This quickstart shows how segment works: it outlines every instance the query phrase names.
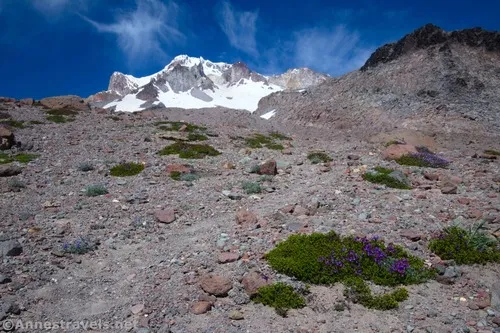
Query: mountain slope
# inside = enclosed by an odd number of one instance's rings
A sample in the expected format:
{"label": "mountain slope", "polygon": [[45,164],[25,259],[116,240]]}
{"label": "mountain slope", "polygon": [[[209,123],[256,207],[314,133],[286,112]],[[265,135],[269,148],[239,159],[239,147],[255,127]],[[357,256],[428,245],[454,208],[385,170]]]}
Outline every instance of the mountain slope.
{"label": "mountain slope", "polygon": [[273,109],[275,113],[274,120],[304,125],[342,129],[368,134],[397,128],[427,129],[431,131],[465,132],[473,130],[495,132],[500,126],[500,34],[496,32],[488,32],[478,28],[448,33],[433,25],[427,25],[406,36],[396,43],[385,45],[375,51],[362,68],[339,78],[327,81],[315,88],[300,92],[279,92],[261,99],[257,114],[265,114]]}
{"label": "mountain slope", "polygon": [[223,62],[215,63],[208,60],[181,55],[176,57],[161,71],[152,75],[140,78],[116,72],[111,77],[108,90],[89,97],[92,104],[106,108],[114,108],[118,111],[126,111],[130,112],[143,110],[150,107],[175,107],[191,109],[221,106],[228,108],[255,111],[261,98],[272,93],[288,89],[301,89],[316,85],[326,80],[328,76],[308,69],[293,69],[281,75],[267,77],[252,71],[241,61],[231,65]]}

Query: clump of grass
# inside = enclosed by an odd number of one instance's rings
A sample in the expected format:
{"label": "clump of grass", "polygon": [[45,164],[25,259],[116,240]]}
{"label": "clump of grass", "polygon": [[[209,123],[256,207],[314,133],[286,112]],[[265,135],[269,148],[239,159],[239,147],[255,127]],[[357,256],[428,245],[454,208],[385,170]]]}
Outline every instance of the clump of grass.
{"label": "clump of grass", "polygon": [[77,168],[79,171],[86,172],[94,170],[94,167],[92,163],[88,162],[83,162],[78,165]]}
{"label": "clump of grass", "polygon": [[119,121],[122,119],[118,116],[109,116],[105,118],[110,119],[114,121]]}
{"label": "clump of grass", "polygon": [[261,193],[262,191],[262,189],[259,183],[257,182],[244,181],[242,184],[242,187],[246,194],[254,194]]}
{"label": "clump of grass", "polygon": [[437,155],[432,152],[426,147],[416,147],[418,152],[404,155],[401,157],[395,160],[398,164],[402,165],[423,167],[440,168],[446,168],[451,162]]}
{"label": "clump of grass", "polygon": [[62,247],[62,251],[66,253],[77,254],[84,254],[89,252],[95,250],[96,247],[94,243],[91,242],[88,238],[84,237],[80,237],[72,241],[66,242],[65,242]]}
{"label": "clump of grass", "polygon": [[269,136],[270,137],[274,139],[281,140],[291,140],[293,139],[279,132],[275,131],[270,133]]}
{"label": "clump of grass", "polygon": [[248,147],[257,149],[265,147],[272,150],[283,150],[284,148],[282,144],[275,140],[289,140],[291,139],[277,132],[273,132],[268,136],[258,133],[256,133],[249,137],[245,138],[245,142]]}
{"label": "clump of grass", "polygon": [[182,129],[185,125],[185,132],[189,132],[190,133],[198,131],[204,131],[208,128],[201,126],[200,126],[193,124],[184,122],[166,121],[159,121],[161,122],[156,122],[155,124],[159,129],[167,131],[178,131]]}
{"label": "clump of grass", "polygon": [[31,124],[35,125],[42,124],[46,124],[43,122],[35,120],[32,120],[28,122]]}
{"label": "clump of grass", "polygon": [[275,150],[283,150],[284,148],[285,147],[281,144],[277,143],[272,142],[274,143],[267,144],[266,146],[268,149]]}
{"label": "clump of grass", "polygon": [[120,164],[119,164],[111,168],[110,171],[111,176],[120,177],[124,177],[133,176],[138,174],[144,170],[144,164],[140,163],[128,162]]}
{"label": "clump of grass", "polygon": [[214,148],[208,145],[204,144],[192,144],[178,141],[162,149],[159,153],[160,156],[167,155],[171,155],[178,154],[180,158],[191,159],[201,159],[207,156],[217,156],[222,154]]}
{"label": "clump of grass", "polygon": [[412,189],[408,184],[402,182],[391,176],[391,174],[394,170],[389,169],[385,168],[379,166],[374,168],[374,171],[369,171],[363,174],[362,177],[363,179],[372,183],[381,184],[385,185],[391,188],[402,189]]}
{"label": "clump of grass", "polygon": [[7,119],[9,120],[4,120],[0,121],[1,124],[3,124],[7,125],[11,127],[20,128],[25,128],[24,122],[22,121],[18,121],[11,119]]}
{"label": "clump of grass", "polygon": [[19,162],[22,163],[28,163],[38,158],[40,156],[36,154],[30,154],[20,153],[15,155],[14,154],[14,159]]}
{"label": "clump of grass", "polygon": [[66,117],[62,115],[50,115],[46,117],[47,120],[56,123],[64,123],[74,121],[74,118],[72,118]]}
{"label": "clump of grass", "polygon": [[484,153],[489,155],[500,156],[500,151],[489,149],[487,150],[485,150]]}
{"label": "clump of grass", "polygon": [[256,164],[254,165],[252,165],[249,170],[249,173],[259,173],[260,171],[260,165]]}
{"label": "clump of grass", "polygon": [[30,154],[20,153],[15,155],[11,155],[4,153],[0,153],[0,164],[5,164],[17,161],[21,163],[28,163],[34,160],[40,156],[36,154]]}
{"label": "clump of grass", "polygon": [[45,112],[49,115],[58,116],[75,116],[79,113],[76,111],[71,109],[65,108],[58,108],[56,109],[52,109]]}
{"label": "clump of grass", "polygon": [[0,164],[5,164],[13,162],[14,160],[11,156],[5,153],[0,152]]}
{"label": "clump of grass", "polygon": [[108,191],[105,186],[98,184],[94,184],[86,187],[85,192],[86,196],[93,197],[107,194],[109,192]]}
{"label": "clump of grass", "polygon": [[498,241],[487,234],[485,230],[485,220],[472,226],[468,230],[457,226],[446,227],[436,238],[432,239],[429,245],[430,250],[435,253],[443,259],[447,260],[452,259],[458,264],[484,264],[488,262],[500,262],[500,245]]}
{"label": "clump of grass", "polygon": [[344,283],[352,295],[351,300],[356,301],[368,307],[378,309],[387,309],[397,307],[398,303],[409,295],[404,289],[398,289],[388,294],[373,296],[365,281],[371,281],[378,285],[391,286],[414,284],[424,282],[435,275],[435,271],[425,267],[423,260],[407,253],[402,247],[392,244],[387,245],[377,238],[355,237],[351,236],[341,237],[333,232],[326,234],[315,233],[310,235],[292,235],[285,241],[278,244],[275,248],[265,255],[271,267],[280,273],[288,275],[306,283],[325,284]]}
{"label": "clump of grass", "polygon": [[281,282],[259,288],[257,294],[252,297],[252,299],[254,302],[263,304],[275,308],[277,313],[285,317],[288,310],[302,308],[306,306],[305,300],[300,294],[295,291],[293,287]]}
{"label": "clump of grass", "polygon": [[189,141],[204,141],[208,140],[208,137],[206,135],[198,133],[189,133],[187,139]]}
{"label": "clump of grass", "polygon": [[307,157],[311,162],[312,164],[325,163],[329,162],[333,160],[330,156],[323,152],[319,151],[314,151],[316,152],[309,152],[309,153]]}

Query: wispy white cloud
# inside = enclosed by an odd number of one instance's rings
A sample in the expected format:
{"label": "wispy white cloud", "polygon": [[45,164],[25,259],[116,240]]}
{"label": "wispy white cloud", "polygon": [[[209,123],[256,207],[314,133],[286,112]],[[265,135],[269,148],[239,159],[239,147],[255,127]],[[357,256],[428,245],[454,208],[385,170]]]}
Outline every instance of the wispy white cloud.
{"label": "wispy white cloud", "polygon": [[136,7],[131,11],[119,14],[113,23],[103,23],[97,22],[87,17],[83,17],[100,32],[114,34],[117,38],[118,45],[128,58],[130,65],[138,61],[156,56],[162,58],[166,56],[165,50],[165,46],[174,44],[185,40],[185,35],[178,29],[178,17],[180,10],[179,6],[173,1],[164,2],[159,0],[136,0]]}
{"label": "wispy white cloud", "polygon": [[239,11],[235,9],[229,1],[222,1],[216,8],[217,15],[220,27],[227,37],[231,45],[235,48],[248,54],[253,57],[257,57],[259,53],[257,48],[256,35],[257,30],[256,25],[259,14],[258,11]]}
{"label": "wispy white cloud", "polygon": [[46,17],[55,17],[59,16],[64,12],[68,10],[76,12],[80,12],[86,9],[89,1],[92,0],[31,0],[33,7]]}
{"label": "wispy white cloud", "polygon": [[338,25],[331,28],[313,28],[295,32],[292,41],[292,62],[294,66],[303,67],[308,67],[334,75],[340,75],[359,68],[363,65],[373,51],[373,48],[364,46],[361,41],[359,34],[343,25]]}

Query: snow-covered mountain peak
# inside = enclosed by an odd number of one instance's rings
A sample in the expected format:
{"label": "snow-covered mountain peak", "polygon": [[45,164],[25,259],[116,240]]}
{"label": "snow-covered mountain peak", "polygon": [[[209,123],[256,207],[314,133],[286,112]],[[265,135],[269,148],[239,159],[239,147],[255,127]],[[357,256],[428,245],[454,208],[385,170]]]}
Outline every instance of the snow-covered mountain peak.
{"label": "snow-covered mountain peak", "polygon": [[105,108],[114,108],[118,111],[140,111],[150,107],[160,107],[199,108],[222,106],[227,108],[244,109],[252,112],[256,110],[260,99],[272,93],[287,89],[299,89],[323,82],[328,76],[306,69],[290,70],[285,74],[268,77],[252,71],[243,61],[232,64],[221,62],[213,62],[200,57],[191,57],[187,55],[178,55],[159,72],[139,78],[118,72],[112,74],[107,91],[99,93],[89,97],[90,102]]}

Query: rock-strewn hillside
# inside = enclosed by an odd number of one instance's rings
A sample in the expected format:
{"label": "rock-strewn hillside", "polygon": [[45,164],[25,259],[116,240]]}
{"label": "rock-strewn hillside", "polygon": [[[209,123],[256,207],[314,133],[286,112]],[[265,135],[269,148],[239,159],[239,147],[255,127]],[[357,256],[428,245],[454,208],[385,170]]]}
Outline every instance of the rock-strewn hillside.
{"label": "rock-strewn hillside", "polygon": [[436,132],[450,132],[463,133],[472,131],[490,133],[496,133],[500,128],[500,53],[499,47],[500,33],[474,29],[448,33],[432,25],[428,25],[404,37],[401,41],[381,47],[373,54],[362,69],[335,79],[329,80],[317,87],[301,92],[278,92],[264,98],[259,103],[258,115],[274,110],[276,115],[273,119],[277,122],[284,122],[336,129],[344,129],[366,134],[371,134],[396,128],[411,128]]}

